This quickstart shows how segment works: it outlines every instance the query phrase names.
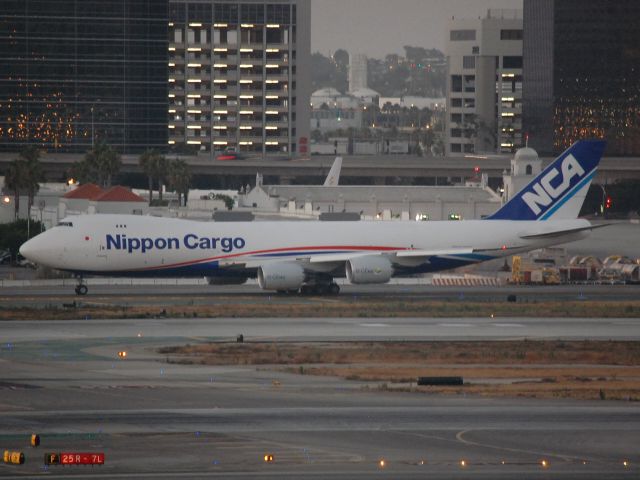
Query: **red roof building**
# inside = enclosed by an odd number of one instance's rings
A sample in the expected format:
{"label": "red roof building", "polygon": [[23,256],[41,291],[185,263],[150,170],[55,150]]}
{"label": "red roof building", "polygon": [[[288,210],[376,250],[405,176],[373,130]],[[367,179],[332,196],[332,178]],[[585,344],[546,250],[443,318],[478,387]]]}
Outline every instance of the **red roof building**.
{"label": "red roof building", "polygon": [[66,193],[63,197],[67,199],[88,200],[95,200],[99,196],[104,193],[103,189],[97,185],[92,183],[89,183],[81,185],[75,189]]}
{"label": "red roof building", "polygon": [[121,186],[114,186],[108,190],[103,192],[99,195],[91,200],[98,202],[138,202],[147,203],[147,200],[129,190],[128,188]]}

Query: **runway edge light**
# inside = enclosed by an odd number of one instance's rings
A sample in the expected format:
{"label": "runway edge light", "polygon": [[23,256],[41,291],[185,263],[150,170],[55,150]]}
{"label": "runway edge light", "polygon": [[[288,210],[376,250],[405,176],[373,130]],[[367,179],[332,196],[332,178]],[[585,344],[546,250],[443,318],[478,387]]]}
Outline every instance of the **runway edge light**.
{"label": "runway edge light", "polygon": [[22,465],[25,461],[24,453],[16,451],[5,450],[3,457],[4,463],[9,464],[18,464]]}
{"label": "runway edge light", "polygon": [[30,445],[33,447],[38,447],[40,444],[40,436],[36,434],[32,434],[30,438]]}

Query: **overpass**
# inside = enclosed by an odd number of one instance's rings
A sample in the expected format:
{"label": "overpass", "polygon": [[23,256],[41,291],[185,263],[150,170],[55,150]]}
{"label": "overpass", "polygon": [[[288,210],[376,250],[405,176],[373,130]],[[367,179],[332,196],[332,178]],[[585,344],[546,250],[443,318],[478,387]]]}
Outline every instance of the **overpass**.
{"label": "overpass", "polygon": [[[409,155],[378,155],[374,156],[344,156],[341,178],[341,184],[384,184],[430,185],[464,181],[476,177],[475,168],[488,175],[493,185],[500,184],[503,172],[511,167],[509,156],[431,157],[420,157]],[[257,171],[263,175],[267,184],[319,184],[328,173],[335,158],[328,156],[314,156],[309,159],[280,160],[268,159],[252,159],[228,161],[218,161],[207,157],[195,156],[189,157],[181,156],[190,166],[196,184],[203,188],[211,188],[207,184],[218,187],[238,188],[241,184],[253,183]],[[640,157],[606,157],[602,160],[596,179],[596,183],[607,184],[623,179],[640,179]],[[46,154],[41,156],[41,163],[47,181],[64,181],[69,178],[72,165],[83,158],[82,154]],[[123,155],[121,173],[143,174],[136,155]],[[0,176],[4,173],[10,162],[17,157],[17,153],[4,153],[0,154]],[[545,166],[554,159],[545,157],[543,161]]]}

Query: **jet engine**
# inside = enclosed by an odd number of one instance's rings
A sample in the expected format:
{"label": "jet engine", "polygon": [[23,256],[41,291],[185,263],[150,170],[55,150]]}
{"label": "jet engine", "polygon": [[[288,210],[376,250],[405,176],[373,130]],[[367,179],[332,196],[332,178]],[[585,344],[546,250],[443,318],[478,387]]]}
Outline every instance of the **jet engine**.
{"label": "jet engine", "polygon": [[353,284],[378,284],[387,283],[391,278],[393,274],[393,268],[391,263],[387,258],[379,256],[367,256],[351,259],[346,262],[346,275],[349,282]]}
{"label": "jet engine", "polygon": [[264,290],[298,290],[302,285],[305,279],[304,269],[300,265],[293,263],[276,263],[262,266],[258,269],[257,276],[260,288]]}

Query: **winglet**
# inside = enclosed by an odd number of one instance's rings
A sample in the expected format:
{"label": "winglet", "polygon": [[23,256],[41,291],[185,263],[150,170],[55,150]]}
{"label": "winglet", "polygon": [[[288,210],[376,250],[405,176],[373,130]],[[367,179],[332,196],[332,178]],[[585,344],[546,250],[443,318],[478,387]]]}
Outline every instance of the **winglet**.
{"label": "winglet", "polygon": [[494,214],[487,219],[491,220],[531,220],[568,219],[577,218],[606,146],[606,142],[602,140],[583,140],[575,143],[555,160],[546,169]]}

